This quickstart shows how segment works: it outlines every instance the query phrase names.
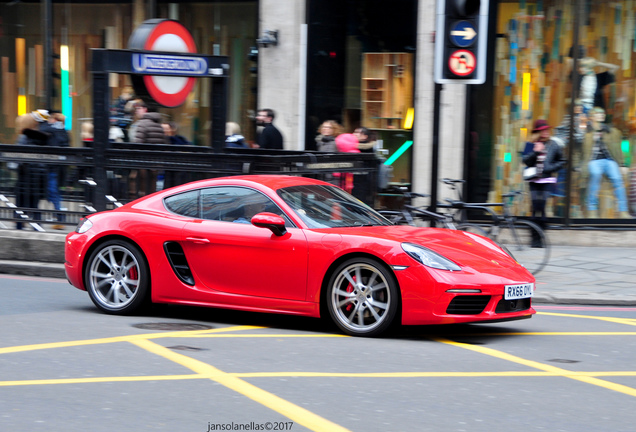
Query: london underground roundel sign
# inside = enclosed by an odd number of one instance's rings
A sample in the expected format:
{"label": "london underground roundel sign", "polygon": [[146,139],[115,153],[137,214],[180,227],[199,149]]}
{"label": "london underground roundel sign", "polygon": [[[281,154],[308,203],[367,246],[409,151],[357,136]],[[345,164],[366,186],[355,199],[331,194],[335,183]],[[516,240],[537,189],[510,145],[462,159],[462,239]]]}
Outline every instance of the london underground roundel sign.
{"label": "london underground roundel sign", "polygon": [[[204,72],[207,68],[207,64],[201,64],[200,59],[194,57],[190,60],[176,57],[172,59],[167,56],[158,56],[146,55],[135,56],[133,68],[140,71],[156,71],[158,75],[132,75],[133,85],[136,93],[142,97],[147,95],[162,106],[169,107],[175,107],[183,104],[194,86],[196,78],[192,77],[169,76],[161,75],[162,70],[174,71],[185,67],[190,73],[194,70],[200,70]],[[136,50],[187,53],[195,54],[197,50],[192,36],[188,30],[176,20],[152,19],[144,22],[136,29],[129,39],[128,48]]]}

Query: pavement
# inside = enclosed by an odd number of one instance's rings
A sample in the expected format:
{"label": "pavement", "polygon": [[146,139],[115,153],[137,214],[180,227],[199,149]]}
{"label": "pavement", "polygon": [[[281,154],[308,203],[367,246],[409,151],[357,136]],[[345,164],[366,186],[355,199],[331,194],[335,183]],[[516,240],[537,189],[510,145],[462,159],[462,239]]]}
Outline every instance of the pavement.
{"label": "pavement", "polygon": [[[534,299],[534,304],[572,304],[628,306],[636,305],[636,230],[624,230],[572,228],[570,229],[551,229],[547,231],[548,238],[552,246],[549,263],[536,277],[537,281]],[[68,226],[59,231],[53,230],[51,226],[43,224],[44,232],[29,230],[0,229],[0,273],[55,278],[65,278],[63,265],[64,259],[64,238],[74,227]]]}

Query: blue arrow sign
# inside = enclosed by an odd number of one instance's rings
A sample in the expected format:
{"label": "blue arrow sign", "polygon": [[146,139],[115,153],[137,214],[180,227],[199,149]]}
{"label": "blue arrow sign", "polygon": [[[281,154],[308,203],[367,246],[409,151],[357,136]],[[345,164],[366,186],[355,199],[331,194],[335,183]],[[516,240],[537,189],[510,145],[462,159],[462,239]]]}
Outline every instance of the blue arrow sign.
{"label": "blue arrow sign", "polygon": [[449,35],[452,43],[457,46],[463,48],[471,46],[477,39],[477,33],[475,29],[474,25],[467,21],[459,21],[451,25],[450,33]]}

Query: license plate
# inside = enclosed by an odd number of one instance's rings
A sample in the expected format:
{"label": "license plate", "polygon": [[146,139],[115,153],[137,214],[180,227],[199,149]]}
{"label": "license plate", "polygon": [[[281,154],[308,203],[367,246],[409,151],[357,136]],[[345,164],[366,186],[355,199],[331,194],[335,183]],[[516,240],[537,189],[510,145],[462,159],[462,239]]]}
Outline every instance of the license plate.
{"label": "license plate", "polygon": [[534,289],[534,283],[528,283],[530,284],[507,285],[505,286],[504,297],[505,300],[513,300],[532,297]]}

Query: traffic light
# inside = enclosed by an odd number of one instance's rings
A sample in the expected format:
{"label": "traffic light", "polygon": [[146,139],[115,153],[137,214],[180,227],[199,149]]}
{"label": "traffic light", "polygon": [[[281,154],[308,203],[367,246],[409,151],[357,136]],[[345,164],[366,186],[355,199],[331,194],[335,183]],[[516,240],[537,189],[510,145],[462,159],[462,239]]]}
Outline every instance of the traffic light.
{"label": "traffic light", "polygon": [[488,23],[489,0],[437,0],[436,23],[434,78],[435,82],[439,84],[455,83],[470,84],[480,84],[485,83],[487,59]]}

